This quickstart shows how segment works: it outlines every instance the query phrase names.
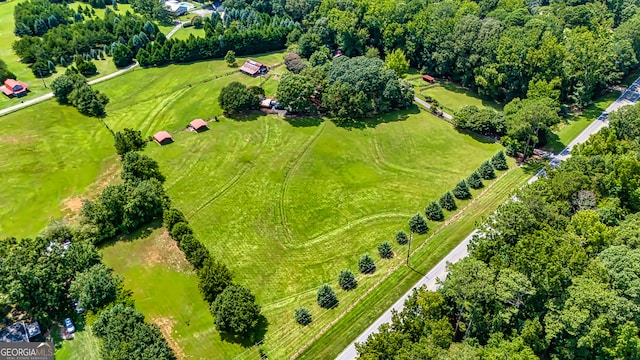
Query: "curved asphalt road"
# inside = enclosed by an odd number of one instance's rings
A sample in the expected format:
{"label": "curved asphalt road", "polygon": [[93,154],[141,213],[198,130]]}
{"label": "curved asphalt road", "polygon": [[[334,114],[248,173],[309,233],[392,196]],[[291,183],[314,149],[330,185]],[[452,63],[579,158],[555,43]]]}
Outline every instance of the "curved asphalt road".
{"label": "curved asphalt road", "polygon": [[[355,343],[360,343],[366,341],[371,334],[376,333],[379,326],[385,323],[391,322],[392,316],[392,310],[401,311],[405,301],[413,290],[425,285],[430,290],[435,290],[437,287],[437,279],[443,279],[447,276],[446,263],[454,263],[461,259],[467,255],[467,247],[469,242],[478,231],[475,230],[467,237],[430,271],[421,279],[389,309],[361,334],[341,353],[337,356],[336,360],[349,360],[357,358],[358,354],[355,348]],[[595,120],[581,133],[561,152],[550,156],[550,164],[552,168],[570,156],[571,149],[576,145],[584,142],[593,134],[599,131],[603,126],[607,126],[607,122],[608,114],[625,105],[632,105],[640,99],[640,76],[632,85],[628,87],[618,99],[613,103]],[[545,175],[544,170],[541,170],[527,182],[532,183],[540,177]]]}

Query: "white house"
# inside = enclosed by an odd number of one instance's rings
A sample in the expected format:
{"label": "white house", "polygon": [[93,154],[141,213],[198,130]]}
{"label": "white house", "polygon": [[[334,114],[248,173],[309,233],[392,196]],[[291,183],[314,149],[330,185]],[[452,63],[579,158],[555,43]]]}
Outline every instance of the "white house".
{"label": "white house", "polygon": [[168,1],[166,2],[165,3],[165,8],[174,16],[179,16],[183,15],[187,13],[190,6],[190,5],[183,2],[172,1]]}

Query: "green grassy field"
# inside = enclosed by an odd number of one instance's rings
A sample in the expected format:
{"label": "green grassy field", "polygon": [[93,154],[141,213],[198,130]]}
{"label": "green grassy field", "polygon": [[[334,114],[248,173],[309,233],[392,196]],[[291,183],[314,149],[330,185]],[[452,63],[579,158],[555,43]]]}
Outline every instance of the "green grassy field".
{"label": "green grassy field", "polygon": [[[407,219],[471,172],[477,166],[501,148],[496,144],[485,144],[453,130],[450,125],[416,108],[370,121],[364,129],[346,129],[335,126],[332,122],[312,119],[285,120],[274,116],[251,116],[237,121],[225,119],[211,123],[211,130],[200,134],[181,132],[175,134],[176,143],[163,147],[151,144],[145,152],[158,160],[167,178],[166,187],[175,205],[186,213],[199,237],[216,257],[226,260],[237,281],[253,290],[269,323],[263,349],[277,359],[291,355],[402,261],[402,256],[382,261],[375,251],[379,241],[392,240],[396,231],[406,227]],[[24,151],[12,144],[0,145],[9,160],[0,160],[2,173],[17,174],[0,179],[0,214],[12,217],[6,228],[0,229],[1,235],[34,235],[50,217],[61,217],[66,200],[89,192],[117,175],[115,171],[99,180],[97,175],[115,167],[111,136],[99,121],[79,115],[75,110],[49,101],[0,118],[0,131],[14,135]],[[200,300],[195,275],[180,264],[166,260],[179,251],[170,251],[170,242],[162,242],[162,230],[153,230],[149,236],[135,240],[118,242],[102,250],[107,263],[125,277],[126,287],[133,290],[137,306],[151,321],[159,323],[176,351],[194,358],[248,356],[258,351],[222,340],[214,328],[206,304]],[[95,86],[111,98],[104,121],[115,131],[129,126],[141,130],[146,137],[160,130],[179,130],[195,117],[210,118],[221,113],[216,100],[220,88],[234,79],[255,86],[261,81],[238,73],[214,79],[232,70],[222,60],[137,70]],[[337,291],[341,305],[330,311],[321,310],[314,302],[318,286],[327,281],[337,289],[336,276],[343,267],[356,270],[358,257],[367,251],[373,255],[379,268],[375,275],[359,276],[359,289],[349,292]],[[305,305],[313,311],[314,323],[303,330],[293,321],[293,309]],[[272,66],[282,61],[282,52],[252,58]],[[74,352],[87,346],[89,335],[86,340],[63,346],[58,352]],[[394,251],[401,255],[407,249],[394,243]],[[151,253],[160,251],[157,262],[150,263]],[[413,247],[427,239],[424,235],[415,239]]]}
{"label": "green grassy field", "polygon": [[545,147],[545,149],[555,152],[561,151],[592,122],[614,101],[620,96],[620,91],[611,91],[595,99],[593,104],[592,104],[579,114],[570,116],[566,121],[557,125],[549,142]]}
{"label": "green grassy field", "polygon": [[[0,151],[3,155],[0,159],[0,202],[0,236],[34,236],[52,219],[57,219],[81,206],[80,196],[93,188],[102,186],[117,169],[112,137],[98,119],[82,116],[72,107],[59,105],[52,100],[0,117]],[[162,68],[138,69],[120,77],[95,86],[110,97],[111,101],[107,108],[108,115],[105,121],[115,129],[133,127],[142,130],[146,137],[160,130],[175,130],[183,127],[195,117],[206,118],[221,114],[217,102],[217,92],[231,79],[257,85],[261,80],[238,74],[212,81],[212,77],[234,70],[225,66],[223,59],[187,65],[173,65]],[[281,61],[283,53],[273,53],[253,58],[273,66]]]}
{"label": "green grassy field", "polygon": [[[370,252],[378,261],[380,268],[376,275],[361,277],[359,290],[346,293],[337,291],[346,307],[400,260],[380,261],[375,248],[380,241],[393,239],[395,232],[405,227],[408,218],[457,182],[500,148],[494,144],[482,144],[468,136],[457,133],[446,123],[425,113],[414,110],[385,117],[377,126],[359,130],[350,130],[337,127],[331,122],[305,124],[301,121],[292,124],[275,117],[260,117],[252,121],[223,121],[211,124],[211,130],[201,134],[183,132],[175,135],[176,143],[164,147],[152,146],[146,152],[158,160],[167,178],[167,189],[175,205],[186,213],[198,236],[217,257],[225,259],[235,273],[237,281],[254,291],[270,323],[264,348],[276,352],[276,358],[291,354],[291,348],[279,351],[277,342],[292,332],[303,334],[291,346],[299,346],[312,337],[313,333],[332,320],[343,308],[322,312],[315,304],[315,290],[324,282],[335,284],[337,273],[344,268],[355,269],[360,254]],[[310,327],[301,330],[292,319],[293,310],[301,304],[313,309],[316,320]]]}
{"label": "green grassy field", "polygon": [[183,27],[175,33],[172,38],[180,39],[182,40],[186,40],[191,34],[196,37],[204,37],[204,29],[202,28],[198,29],[194,27]]}
{"label": "green grassy field", "polygon": [[[30,92],[26,97],[10,99],[3,95],[0,95],[0,108],[4,108],[18,104],[23,100],[28,100],[50,92],[48,86],[52,80],[65,72],[65,68],[58,66],[57,72],[48,77],[43,79],[39,79],[34,76],[29,66],[20,62],[20,58],[12,51],[12,44],[17,38],[13,33],[14,27],[13,14],[15,6],[21,2],[21,0],[14,0],[6,2],[0,2],[0,58],[7,63],[8,68],[15,74],[18,79],[24,82],[29,86]],[[94,60],[98,73],[88,79],[93,79],[116,71],[117,70],[110,57],[108,57],[104,60]],[[118,11],[125,11],[130,8],[130,5],[122,5]],[[97,14],[103,14],[105,9],[96,9]],[[74,3],[69,6],[77,8],[80,3]]]}

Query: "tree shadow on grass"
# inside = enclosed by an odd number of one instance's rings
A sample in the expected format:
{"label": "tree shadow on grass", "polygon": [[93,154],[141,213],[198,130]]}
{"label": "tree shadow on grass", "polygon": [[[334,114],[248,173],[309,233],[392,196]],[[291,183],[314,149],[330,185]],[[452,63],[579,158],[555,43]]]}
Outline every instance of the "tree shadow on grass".
{"label": "tree shadow on grass", "polygon": [[245,122],[254,121],[261,117],[265,115],[263,112],[259,111],[251,111],[253,112],[237,114],[229,115],[225,115],[225,117],[231,120],[241,122]]}
{"label": "tree shadow on grass", "polygon": [[420,110],[414,103],[409,109],[398,110],[385,114],[379,115],[375,117],[362,119],[340,118],[333,118],[332,120],[337,126],[348,130],[359,129],[374,128],[381,124],[408,120],[410,114],[420,114]]}
{"label": "tree shadow on grass", "polygon": [[265,336],[269,323],[265,316],[261,314],[258,320],[258,324],[255,330],[248,336],[224,332],[220,332],[221,339],[223,341],[240,345],[245,348],[251,347],[261,343]]}
{"label": "tree shadow on grass", "polygon": [[138,239],[142,239],[148,237],[153,231],[158,229],[162,227],[162,219],[157,219],[143,225],[138,229],[131,233],[125,234],[121,234],[111,239],[103,241],[102,243],[98,245],[98,248],[101,249],[107,248],[115,245],[119,242],[130,242]]}
{"label": "tree shadow on grass", "polygon": [[475,140],[481,143],[487,144],[491,144],[496,143],[496,139],[492,138],[492,137],[476,133],[468,130],[455,128],[458,133],[472,137]]}
{"label": "tree shadow on grass", "polygon": [[320,125],[321,125],[324,120],[322,117],[311,116],[308,116],[304,117],[292,117],[286,118],[286,121],[291,125],[295,127],[316,127]]}

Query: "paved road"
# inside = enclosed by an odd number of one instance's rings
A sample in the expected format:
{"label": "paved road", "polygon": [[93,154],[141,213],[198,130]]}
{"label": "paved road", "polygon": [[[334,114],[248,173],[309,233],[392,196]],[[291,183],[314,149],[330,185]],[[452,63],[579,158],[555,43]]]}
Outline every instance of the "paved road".
{"label": "paved road", "polygon": [[[431,109],[432,105],[425,101],[421,99],[416,96],[415,98],[414,96],[414,101],[415,101],[420,105],[428,109]],[[450,120],[453,120],[453,116],[450,114],[446,113],[443,111],[442,113],[443,117],[444,117]]]}
{"label": "paved road", "polygon": [[[48,93],[43,95],[36,98],[30,99],[23,102],[10,107],[4,109],[0,109],[0,117],[19,110],[24,108],[53,98],[53,93]],[[88,82],[89,85],[93,85],[113,78],[123,74],[138,66],[138,62],[136,60],[134,63],[113,73],[92,80]],[[178,23],[165,38],[170,38],[175,32],[181,28],[182,23]]]}
{"label": "paved road", "polygon": [[[467,255],[467,246],[469,242],[478,231],[475,230],[468,236],[428,273],[422,278],[388,310],[352,342],[343,352],[338,355],[337,360],[349,360],[357,358],[357,352],[355,348],[355,343],[364,342],[372,334],[377,332],[378,327],[384,323],[391,322],[392,316],[392,310],[400,311],[403,308],[404,302],[414,289],[418,288],[424,285],[430,290],[435,290],[437,287],[437,279],[443,279],[447,276],[446,263],[454,263],[463,258]],[[576,145],[584,142],[593,134],[599,131],[603,126],[607,126],[608,114],[623,106],[633,104],[640,99],[640,76],[630,87],[595,120],[564,149],[560,153],[551,155],[550,164],[553,168],[571,155],[571,149]],[[543,169],[527,182],[532,183],[545,174]],[[423,102],[416,97],[415,101],[424,106]]]}

